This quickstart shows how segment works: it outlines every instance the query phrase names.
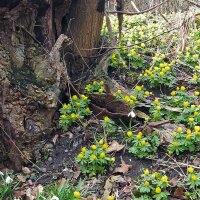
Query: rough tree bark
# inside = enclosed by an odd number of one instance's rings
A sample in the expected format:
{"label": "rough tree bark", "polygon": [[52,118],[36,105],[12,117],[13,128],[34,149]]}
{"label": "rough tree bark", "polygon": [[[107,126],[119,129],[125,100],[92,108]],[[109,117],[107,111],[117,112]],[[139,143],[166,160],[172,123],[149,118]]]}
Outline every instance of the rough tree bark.
{"label": "rough tree bark", "polygon": [[[58,99],[61,92],[65,89],[67,78],[68,78],[61,58],[63,51],[70,42],[70,36],[76,42],[71,45],[72,53],[78,54],[77,48],[94,48],[98,43],[103,16],[102,11],[98,11],[99,2],[104,2],[104,0],[68,0],[1,0],[0,3],[0,168],[2,163],[9,159],[15,169],[20,170],[24,162],[29,159],[33,158],[35,145],[40,139],[51,132],[54,126],[53,119],[57,106]],[[91,56],[91,51],[80,51],[85,56]],[[64,27],[70,27],[70,34],[68,31],[68,37],[62,33],[68,30]],[[66,24],[68,20],[71,24]]]}

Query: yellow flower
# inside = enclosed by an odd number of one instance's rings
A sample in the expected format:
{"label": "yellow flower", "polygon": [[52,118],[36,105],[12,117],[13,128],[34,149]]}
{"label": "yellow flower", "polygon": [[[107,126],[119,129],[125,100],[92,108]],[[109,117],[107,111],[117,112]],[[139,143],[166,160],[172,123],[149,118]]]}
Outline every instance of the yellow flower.
{"label": "yellow flower", "polygon": [[144,93],[147,97],[148,95],[149,97],[150,93],[149,91],[145,91]]}
{"label": "yellow flower", "polygon": [[150,184],[148,181],[145,181],[144,185],[148,187]]}
{"label": "yellow flower", "polygon": [[136,139],[139,140],[142,138],[142,132],[140,132],[136,135]]}
{"label": "yellow flower", "polygon": [[190,117],[192,118],[188,118],[188,120],[191,124],[192,123],[194,122],[194,118]]}
{"label": "yellow flower", "polygon": [[134,88],[138,91],[141,91],[142,89],[142,87],[141,86],[137,86]]}
{"label": "yellow flower", "polygon": [[59,117],[64,120],[68,117],[64,114]]}
{"label": "yellow flower", "polygon": [[100,85],[103,86],[104,85],[104,81],[100,81]]}
{"label": "yellow flower", "polygon": [[105,158],[106,156],[105,152],[103,152],[100,154],[100,158]]}
{"label": "yellow flower", "polygon": [[96,150],[97,148],[97,146],[96,145],[92,145],[91,148],[92,150]]}
{"label": "yellow flower", "polygon": [[76,101],[78,98],[76,95],[73,95],[72,98],[72,100]]}
{"label": "yellow flower", "polygon": [[175,132],[171,133],[174,135],[172,136],[176,136],[177,133]]}
{"label": "yellow flower", "polygon": [[181,86],[180,90],[183,91],[185,91],[186,87],[185,89],[185,86]]}
{"label": "yellow flower", "polygon": [[193,110],[196,106],[195,105],[191,105],[191,107]]}
{"label": "yellow flower", "polygon": [[175,141],[172,143],[174,147],[178,147],[179,145],[180,144],[176,141]]}
{"label": "yellow flower", "polygon": [[183,131],[182,127],[178,127],[177,131],[178,133],[182,133]]}
{"label": "yellow flower", "polygon": [[112,194],[110,197],[109,195],[107,200],[115,200],[115,198]]}
{"label": "yellow flower", "polygon": [[133,105],[134,103],[133,99],[132,101],[131,99],[129,102],[130,105]]}
{"label": "yellow flower", "polygon": [[142,143],[141,144],[144,146],[146,145],[146,141],[144,140],[140,142]]}
{"label": "yellow flower", "polygon": [[189,129],[187,129],[186,133],[189,135],[193,132]]}
{"label": "yellow flower", "polygon": [[160,111],[161,110],[161,106],[156,106],[156,110]]}
{"label": "yellow flower", "polygon": [[115,161],[115,157],[112,157],[111,160],[112,163],[116,162]]}
{"label": "yellow flower", "polygon": [[85,153],[87,150],[87,148],[86,147],[82,147],[81,152]]}
{"label": "yellow flower", "polygon": [[117,92],[118,95],[121,95],[122,93],[121,89],[120,91],[119,89]]}
{"label": "yellow flower", "polygon": [[81,104],[78,102],[76,103],[77,107],[80,107]]}
{"label": "yellow flower", "polygon": [[88,92],[90,92],[91,86],[89,83],[87,86],[86,84],[85,90]]}
{"label": "yellow flower", "polygon": [[190,140],[191,139],[191,135],[188,134],[186,137],[186,140]]}
{"label": "yellow flower", "polygon": [[154,172],[152,175],[153,178],[156,178],[158,176],[158,172]]}
{"label": "yellow flower", "polygon": [[137,99],[135,96],[131,95],[130,94],[130,99],[134,101],[138,100]]}
{"label": "yellow flower", "polygon": [[199,96],[200,92],[199,91],[195,91],[194,94],[195,96]]}
{"label": "yellow flower", "polygon": [[102,147],[105,151],[108,147],[108,144],[106,143],[102,145]]}
{"label": "yellow flower", "polygon": [[130,100],[129,96],[124,96],[124,100],[127,104]]}
{"label": "yellow flower", "polygon": [[194,73],[193,78],[196,82],[198,79],[198,78],[197,74],[195,74]]}
{"label": "yellow flower", "polygon": [[162,71],[158,74],[161,76],[165,75],[164,74],[164,72]]}
{"label": "yellow flower", "polygon": [[97,91],[100,93],[103,93],[103,90],[105,89],[101,88]]}
{"label": "yellow flower", "polygon": [[194,173],[194,168],[192,167],[190,167],[187,169],[188,173]]}
{"label": "yellow flower", "polygon": [[149,171],[150,170],[146,169],[145,168],[144,173],[147,177],[149,175]]}
{"label": "yellow flower", "polygon": [[72,119],[76,119],[77,117],[78,116],[74,113],[73,113],[70,115]]}
{"label": "yellow flower", "polygon": [[128,137],[132,137],[133,134],[132,131],[128,131],[127,134]]}
{"label": "yellow flower", "polygon": [[88,113],[90,113],[90,108],[88,107],[84,110]]}
{"label": "yellow flower", "polygon": [[84,155],[83,153],[79,153],[77,157],[80,159],[81,159],[85,156]]}
{"label": "yellow flower", "polygon": [[192,181],[196,181],[197,180],[197,176],[195,175],[194,175],[191,177]]}
{"label": "yellow flower", "polygon": [[81,95],[81,97],[83,100],[87,100],[89,98],[84,95]]}
{"label": "yellow flower", "polygon": [[158,195],[159,194],[161,193],[161,188],[159,187],[157,187],[155,191]]}
{"label": "yellow flower", "polygon": [[110,118],[107,116],[105,116],[104,119],[105,122],[108,123],[110,122]]}
{"label": "yellow flower", "polygon": [[141,46],[143,48],[147,47],[146,46],[145,43],[142,43]]}
{"label": "yellow flower", "polygon": [[178,87],[175,89],[178,91],[181,89]]}
{"label": "yellow flower", "polygon": [[65,110],[69,107],[67,106],[69,105],[63,104],[62,108]]}
{"label": "yellow flower", "polygon": [[91,157],[93,160],[97,160],[97,159],[96,155],[92,154]]}
{"label": "yellow flower", "polygon": [[154,100],[154,104],[157,105],[159,104],[159,100],[157,98]]}
{"label": "yellow flower", "polygon": [[196,55],[195,53],[192,57],[194,58],[192,59],[197,59],[198,57],[197,53]]}
{"label": "yellow flower", "polygon": [[171,96],[175,96],[176,94],[175,90],[174,92],[173,90],[171,93]]}
{"label": "yellow flower", "polygon": [[190,49],[190,47],[186,47],[186,51],[189,51]]}
{"label": "yellow flower", "polygon": [[76,198],[80,198],[81,194],[80,196],[80,192],[76,191],[74,191],[74,197]]}
{"label": "yellow flower", "polygon": [[96,86],[97,84],[97,82],[95,81],[93,81],[93,85]]}
{"label": "yellow flower", "polygon": [[99,142],[100,145],[103,145],[104,142],[102,138]]}
{"label": "yellow flower", "polygon": [[195,132],[199,132],[200,130],[200,126],[195,126],[194,129]]}
{"label": "yellow flower", "polygon": [[187,102],[183,102],[183,107],[186,108],[188,107],[189,103]]}
{"label": "yellow flower", "polygon": [[199,113],[195,111],[194,114],[194,116],[198,116],[199,114]]}
{"label": "yellow flower", "polygon": [[161,178],[161,182],[166,183],[168,183],[168,177],[166,176],[162,176]]}

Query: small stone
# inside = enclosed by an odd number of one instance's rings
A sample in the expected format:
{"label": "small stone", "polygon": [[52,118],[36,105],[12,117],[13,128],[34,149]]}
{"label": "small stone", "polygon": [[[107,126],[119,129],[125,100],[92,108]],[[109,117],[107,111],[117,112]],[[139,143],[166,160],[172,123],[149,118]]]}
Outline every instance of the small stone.
{"label": "small stone", "polygon": [[23,173],[26,174],[30,174],[31,172],[31,170],[27,167],[23,167],[22,170]]}
{"label": "small stone", "polygon": [[48,149],[52,149],[53,148],[53,144],[52,143],[48,143],[44,145],[46,146],[43,148]]}
{"label": "small stone", "polygon": [[48,160],[50,162],[53,160],[52,157],[49,157]]}
{"label": "small stone", "polygon": [[41,168],[41,172],[45,173],[46,171],[47,173],[47,169],[45,168]]}

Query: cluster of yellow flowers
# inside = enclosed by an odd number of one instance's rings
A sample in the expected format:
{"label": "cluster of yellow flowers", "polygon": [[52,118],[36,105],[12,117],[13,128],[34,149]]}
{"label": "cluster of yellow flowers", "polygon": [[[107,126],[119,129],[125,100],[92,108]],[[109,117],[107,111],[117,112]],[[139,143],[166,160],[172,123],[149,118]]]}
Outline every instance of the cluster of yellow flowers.
{"label": "cluster of yellow flowers", "polygon": [[[108,148],[108,143],[104,143],[103,139],[102,139],[98,142],[101,146],[101,147],[104,151],[99,154],[98,156],[95,151],[93,155],[92,153],[90,156],[93,160],[97,160],[99,158],[104,159],[106,157],[106,153],[105,150]],[[81,151],[78,155],[77,157],[80,159],[83,159],[85,154],[88,150],[86,147],[82,147]],[[98,150],[99,147],[96,145],[91,145],[90,149],[94,151]],[[114,164],[115,160],[115,157],[113,157],[112,156],[111,160]]]}
{"label": "cluster of yellow flowers", "polygon": [[87,84],[85,88],[86,92],[91,93],[96,92],[100,93],[100,94],[104,92],[104,81],[102,80],[99,82],[95,81],[94,80],[92,84]]}

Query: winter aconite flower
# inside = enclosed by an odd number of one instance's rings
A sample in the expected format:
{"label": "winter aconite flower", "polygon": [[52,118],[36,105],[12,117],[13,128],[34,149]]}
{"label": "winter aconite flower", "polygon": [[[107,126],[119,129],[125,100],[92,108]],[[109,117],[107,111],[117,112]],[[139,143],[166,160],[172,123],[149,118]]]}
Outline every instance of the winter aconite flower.
{"label": "winter aconite flower", "polygon": [[161,182],[166,183],[168,183],[168,177],[166,176],[162,176],[161,178]]}
{"label": "winter aconite flower", "polygon": [[110,197],[109,195],[107,200],[115,200],[115,198],[112,194]]}
{"label": "winter aconite flower", "polygon": [[128,137],[132,137],[133,134],[132,131],[128,131],[127,134]]}
{"label": "winter aconite flower", "polygon": [[87,150],[86,146],[85,148],[84,146],[81,150],[81,152],[85,153]]}
{"label": "winter aconite flower", "polygon": [[145,168],[144,173],[147,177],[149,175],[149,171],[150,170],[146,169]]}
{"label": "winter aconite flower", "polygon": [[155,190],[156,193],[159,194],[161,193],[161,188],[159,187],[158,186]]}
{"label": "winter aconite flower", "polygon": [[187,169],[188,173],[194,173],[194,168],[192,167],[190,167]]}
{"label": "winter aconite flower", "polygon": [[80,192],[76,191],[74,193],[74,197],[76,198],[80,198],[81,195]]}
{"label": "winter aconite flower", "polygon": [[97,148],[97,146],[96,145],[92,145],[91,148],[92,150],[96,150]]}
{"label": "winter aconite flower", "polygon": [[197,176],[195,175],[194,175],[191,177],[192,181],[196,181],[197,180]]}
{"label": "winter aconite flower", "polygon": [[103,152],[100,154],[100,158],[105,158],[106,156],[105,152]]}
{"label": "winter aconite flower", "polygon": [[144,185],[148,187],[150,184],[148,181],[145,181]]}
{"label": "winter aconite flower", "polygon": [[110,118],[106,116],[105,115],[104,120],[107,124],[108,123],[110,122]]}

